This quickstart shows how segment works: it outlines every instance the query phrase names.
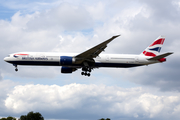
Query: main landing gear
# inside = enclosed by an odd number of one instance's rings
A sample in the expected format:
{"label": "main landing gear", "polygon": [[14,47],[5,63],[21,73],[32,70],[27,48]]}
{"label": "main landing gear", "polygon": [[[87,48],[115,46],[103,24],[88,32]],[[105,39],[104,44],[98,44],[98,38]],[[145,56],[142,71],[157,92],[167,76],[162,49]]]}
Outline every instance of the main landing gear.
{"label": "main landing gear", "polygon": [[12,65],[15,66],[15,70],[17,73],[18,69],[16,64],[15,64]]}
{"label": "main landing gear", "polygon": [[[84,75],[89,77],[90,76],[91,68],[87,67],[83,67],[82,70],[81,75]],[[89,73],[88,74],[88,72],[89,72]]]}

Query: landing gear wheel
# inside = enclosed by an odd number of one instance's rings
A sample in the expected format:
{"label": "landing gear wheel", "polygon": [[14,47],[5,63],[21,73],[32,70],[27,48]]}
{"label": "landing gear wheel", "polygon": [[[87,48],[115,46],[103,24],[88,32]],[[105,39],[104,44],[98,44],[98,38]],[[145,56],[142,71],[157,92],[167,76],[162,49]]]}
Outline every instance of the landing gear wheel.
{"label": "landing gear wheel", "polygon": [[85,73],[85,76],[87,76],[87,73]]}
{"label": "landing gear wheel", "polygon": [[85,72],[81,72],[81,75],[84,75],[89,77],[90,75],[90,73]]}
{"label": "landing gear wheel", "polygon": [[18,71],[17,67],[15,70],[16,71]]}
{"label": "landing gear wheel", "polygon": [[90,76],[90,72],[93,70],[89,67],[83,67],[82,70],[81,75],[88,76],[89,77]]}
{"label": "landing gear wheel", "polygon": [[88,73],[87,76],[90,77],[90,73]]}

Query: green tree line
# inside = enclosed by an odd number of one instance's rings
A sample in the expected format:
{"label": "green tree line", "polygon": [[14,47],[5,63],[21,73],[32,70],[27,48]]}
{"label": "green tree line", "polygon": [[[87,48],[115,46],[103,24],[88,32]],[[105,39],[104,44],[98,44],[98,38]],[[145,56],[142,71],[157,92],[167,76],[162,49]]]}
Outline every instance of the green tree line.
{"label": "green tree line", "polygon": [[[35,113],[32,111],[30,112],[26,115],[21,115],[19,119],[17,120],[44,120],[43,116],[38,112]],[[8,116],[10,117],[5,118],[1,118],[0,120],[16,120],[16,118],[14,117]]]}
{"label": "green tree line", "polygon": [[[44,117],[38,112],[35,113],[32,111],[30,112],[26,115],[21,115],[19,119],[17,120],[44,120]],[[5,118],[1,118],[0,120],[16,120],[16,118],[14,117],[8,116],[10,117]],[[103,119],[105,118],[102,118],[98,120],[111,120],[109,118]]]}

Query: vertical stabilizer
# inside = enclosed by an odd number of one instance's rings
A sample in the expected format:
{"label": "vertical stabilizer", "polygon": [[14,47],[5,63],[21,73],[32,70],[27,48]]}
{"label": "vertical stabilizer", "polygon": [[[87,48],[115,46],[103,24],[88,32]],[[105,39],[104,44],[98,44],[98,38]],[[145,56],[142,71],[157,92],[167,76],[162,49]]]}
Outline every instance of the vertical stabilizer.
{"label": "vertical stabilizer", "polygon": [[164,42],[165,38],[164,36],[159,36],[155,41],[142,52],[141,55],[149,56],[154,57],[158,55],[159,54]]}

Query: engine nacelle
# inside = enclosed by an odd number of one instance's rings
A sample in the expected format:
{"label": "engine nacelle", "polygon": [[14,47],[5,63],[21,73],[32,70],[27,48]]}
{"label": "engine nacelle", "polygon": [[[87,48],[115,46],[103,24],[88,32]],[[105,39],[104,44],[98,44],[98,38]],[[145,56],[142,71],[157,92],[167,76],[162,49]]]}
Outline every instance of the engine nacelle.
{"label": "engine nacelle", "polygon": [[161,62],[165,62],[166,60],[166,58],[162,58],[157,61]]}
{"label": "engine nacelle", "polygon": [[71,73],[76,70],[75,68],[67,67],[62,66],[61,71],[61,73]]}
{"label": "engine nacelle", "polygon": [[65,56],[61,56],[60,59],[60,64],[63,65],[72,65],[75,61],[73,57]]}

